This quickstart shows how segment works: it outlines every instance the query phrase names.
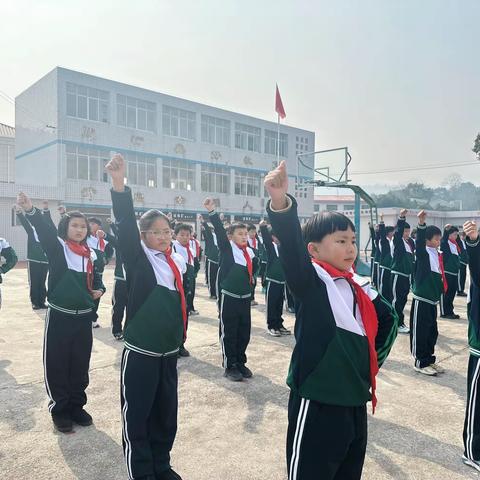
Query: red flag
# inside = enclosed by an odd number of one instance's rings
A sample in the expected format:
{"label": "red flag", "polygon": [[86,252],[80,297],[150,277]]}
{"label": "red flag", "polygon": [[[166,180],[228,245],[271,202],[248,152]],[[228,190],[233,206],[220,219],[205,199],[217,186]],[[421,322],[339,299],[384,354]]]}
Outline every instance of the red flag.
{"label": "red flag", "polygon": [[282,101],[278,87],[278,85],[276,85],[276,91],[275,106],[275,110],[278,114],[280,118],[284,119],[286,116]]}

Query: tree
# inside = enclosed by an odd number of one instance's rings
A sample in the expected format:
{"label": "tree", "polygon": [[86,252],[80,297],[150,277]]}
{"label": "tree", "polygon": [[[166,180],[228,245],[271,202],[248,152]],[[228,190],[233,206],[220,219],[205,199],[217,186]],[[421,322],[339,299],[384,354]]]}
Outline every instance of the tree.
{"label": "tree", "polygon": [[478,133],[474,143],[474,146],[472,150],[476,155],[479,160],[480,160],[480,133]]}

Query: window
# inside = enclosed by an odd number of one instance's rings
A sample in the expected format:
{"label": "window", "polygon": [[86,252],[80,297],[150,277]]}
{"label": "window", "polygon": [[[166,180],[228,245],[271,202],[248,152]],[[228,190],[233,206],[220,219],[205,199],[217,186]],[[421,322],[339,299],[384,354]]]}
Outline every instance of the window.
{"label": "window", "polygon": [[127,162],[127,180],[129,184],[136,185],[140,185],[150,187],[157,187],[157,160],[142,154],[132,154],[130,153],[124,156]]}
{"label": "window", "polygon": [[[264,150],[266,154],[270,154],[277,155],[278,133],[270,130],[265,130],[265,150]],[[280,133],[280,156],[284,157],[288,157],[288,135],[286,134]]]}
{"label": "window", "polygon": [[314,204],[314,212],[319,212],[320,210],[320,205],[318,204]]}
{"label": "window", "polygon": [[256,127],[249,126],[244,124],[236,123],[235,126],[235,148],[237,148],[255,152],[260,152],[260,141],[261,129]]}
{"label": "window", "polygon": [[195,165],[185,160],[177,160],[163,159],[163,187],[168,189],[195,190]]}
{"label": "window", "polygon": [[221,193],[228,194],[230,190],[230,172],[229,168],[219,166],[201,165],[201,187],[203,192]]}
{"label": "window", "polygon": [[108,176],[104,170],[105,166],[109,160],[108,155],[106,152],[91,148],[87,148],[68,145],[66,147],[66,166],[67,178],[71,179],[86,180],[98,182],[108,182]]}
{"label": "window", "polygon": [[67,92],[67,115],[74,117],[107,123],[109,120],[109,93],[106,91],[74,84],[67,82],[66,86]]}
{"label": "window", "polygon": [[194,141],[196,138],[196,117],[195,112],[192,112],[164,105],[162,108],[163,128],[163,134]]}
{"label": "window", "polygon": [[326,206],[326,210],[329,211],[337,211],[338,209],[338,205],[332,204],[327,204]]}
{"label": "window", "polygon": [[355,209],[355,205],[353,204],[346,204],[343,206],[343,210],[353,210]]}
{"label": "window", "polygon": [[230,131],[231,133],[230,121],[217,118],[205,115],[201,115],[201,141],[204,142],[219,145],[230,146]]}
{"label": "window", "polygon": [[256,173],[252,172],[246,172],[235,170],[235,194],[238,195],[253,196],[260,197],[260,175]]}
{"label": "window", "polygon": [[117,125],[147,131],[156,132],[156,121],[157,111],[155,103],[142,100],[122,95],[117,95]]}

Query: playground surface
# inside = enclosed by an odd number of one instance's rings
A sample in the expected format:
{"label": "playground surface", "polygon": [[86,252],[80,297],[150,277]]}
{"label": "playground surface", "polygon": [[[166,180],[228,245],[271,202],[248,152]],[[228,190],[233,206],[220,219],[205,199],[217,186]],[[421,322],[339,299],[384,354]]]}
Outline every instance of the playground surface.
{"label": "playground surface", "polygon": [[[108,290],[101,303],[99,321],[102,328],[95,329],[87,407],[94,419],[94,426],[86,428],[77,427],[74,433],[66,435],[54,432],[48,411],[43,379],[42,352],[44,311],[32,312],[28,296],[27,269],[16,268],[6,275],[2,289],[3,304],[0,313],[0,471],[2,480],[119,480],[127,478],[122,455],[119,386],[119,368],[122,344],[113,339],[110,332],[110,299],[114,271],[107,266],[104,279]],[[260,305],[252,308],[252,337],[247,353],[254,377],[248,381],[233,383],[225,379],[221,368],[216,305],[210,300],[200,274],[196,305],[201,315],[190,318],[188,348],[192,356],[179,360],[179,428],[172,455],[172,464],[185,480],[286,480],[285,445],[288,394],[285,379],[294,340],[293,336],[277,338],[267,335],[265,327],[264,302],[259,288],[256,295]],[[456,310],[461,316],[460,320],[439,320],[438,359],[447,372],[435,378],[423,376],[413,371],[408,335],[400,335],[379,375],[377,388],[378,406],[374,416],[369,412],[369,442],[363,478],[369,480],[447,480],[480,478],[477,473],[462,463],[462,434],[466,396],[467,342],[466,298],[456,298]],[[294,315],[285,314],[286,326],[293,329]]]}

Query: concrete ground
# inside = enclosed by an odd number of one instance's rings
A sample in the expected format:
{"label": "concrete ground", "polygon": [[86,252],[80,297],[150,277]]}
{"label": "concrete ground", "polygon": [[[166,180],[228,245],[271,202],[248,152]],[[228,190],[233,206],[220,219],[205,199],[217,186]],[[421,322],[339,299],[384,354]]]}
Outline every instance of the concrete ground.
{"label": "concrete ground", "polygon": [[[111,268],[107,268],[105,279],[108,291],[101,304],[99,320],[102,328],[94,330],[88,409],[93,414],[95,425],[87,428],[76,427],[74,434],[65,435],[54,432],[47,409],[47,399],[43,383],[42,348],[44,313],[36,313],[30,309],[26,269],[15,269],[6,275],[2,287],[3,304],[0,315],[0,477],[4,480],[22,479],[51,480],[118,480],[127,478],[122,457],[119,400],[119,367],[122,344],[113,340],[110,331],[110,297],[113,277]],[[200,285],[195,304],[201,315],[190,320],[188,347],[192,357],[179,360],[179,430],[172,454],[172,464],[185,480],[285,480],[286,474],[284,449],[286,428],[288,391],[285,379],[294,339],[290,337],[275,338],[266,334],[263,298],[258,292],[259,306],[252,309],[252,338],[248,349],[249,365],[254,372],[253,379],[240,383],[228,382],[222,375],[215,303],[208,299],[206,288]],[[400,335],[379,376],[377,391],[379,402],[375,416],[369,415],[369,443],[363,479],[427,480],[477,478],[478,474],[461,463],[467,363],[468,359],[466,308],[466,298],[456,298],[456,309],[463,319],[455,321],[439,320],[438,359],[448,372],[433,379],[413,372],[408,337]],[[286,314],[286,326],[293,328],[294,316]]]}

